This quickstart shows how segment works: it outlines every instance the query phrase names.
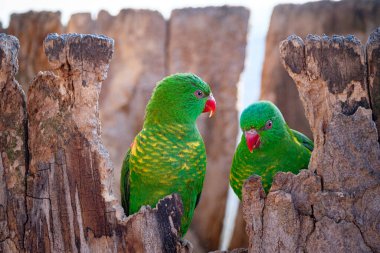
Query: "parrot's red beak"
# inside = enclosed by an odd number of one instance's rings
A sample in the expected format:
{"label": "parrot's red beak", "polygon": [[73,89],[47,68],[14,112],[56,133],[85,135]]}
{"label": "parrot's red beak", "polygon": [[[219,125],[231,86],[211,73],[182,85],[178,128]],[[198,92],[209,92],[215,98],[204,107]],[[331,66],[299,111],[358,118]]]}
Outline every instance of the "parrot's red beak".
{"label": "parrot's red beak", "polygon": [[210,116],[211,118],[214,113],[216,109],[216,102],[212,94],[210,94],[207,101],[206,102],[203,112],[210,112],[209,118]]}
{"label": "parrot's red beak", "polygon": [[246,143],[249,150],[252,153],[254,149],[258,148],[259,147],[261,142],[260,141],[260,137],[256,130],[255,129],[251,129],[249,130],[244,132],[246,140]]}

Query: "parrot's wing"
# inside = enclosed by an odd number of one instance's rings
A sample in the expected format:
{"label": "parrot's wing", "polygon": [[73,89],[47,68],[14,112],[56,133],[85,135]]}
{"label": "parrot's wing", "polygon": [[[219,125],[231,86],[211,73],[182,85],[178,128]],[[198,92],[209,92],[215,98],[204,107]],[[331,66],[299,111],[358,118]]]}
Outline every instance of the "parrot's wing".
{"label": "parrot's wing", "polygon": [[124,211],[127,216],[129,215],[129,199],[130,195],[129,184],[129,163],[130,153],[130,149],[129,149],[126,154],[123,162],[121,174],[120,182],[121,200]]}
{"label": "parrot's wing", "polygon": [[305,147],[311,151],[313,151],[314,147],[314,143],[308,137],[301,133],[295,130],[291,129],[291,130],[293,134],[299,142],[305,146]]}

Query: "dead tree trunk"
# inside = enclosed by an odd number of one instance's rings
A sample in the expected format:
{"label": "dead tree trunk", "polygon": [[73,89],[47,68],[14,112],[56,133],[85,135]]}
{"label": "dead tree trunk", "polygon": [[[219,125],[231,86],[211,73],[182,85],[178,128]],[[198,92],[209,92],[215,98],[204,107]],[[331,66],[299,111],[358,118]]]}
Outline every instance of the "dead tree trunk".
{"label": "dead tree trunk", "polygon": [[26,138],[26,115],[25,96],[21,87],[15,79],[18,68],[17,56],[19,48],[19,43],[17,38],[0,33],[0,252],[17,252],[23,249],[24,229],[24,224],[26,220],[25,199],[25,180],[27,143]]}
{"label": "dead tree trunk", "polygon": [[368,79],[366,51],[357,39],[352,36],[321,37],[310,35],[304,41],[296,36],[291,36],[281,43],[280,50],[284,66],[296,83],[303,104],[314,136],[315,147],[308,169],[297,175],[289,173],[276,174],[271,191],[265,198],[260,182],[254,176],[244,184],[243,206],[250,240],[249,252],[380,252],[379,214],[380,206],[380,153],[377,128],[373,119],[379,116],[374,114],[378,108],[370,108],[370,99],[380,94],[369,96],[368,81],[370,79],[370,90],[378,93],[379,82],[378,75],[379,62],[376,58],[380,38],[378,29],[370,38],[367,47],[369,73],[372,77]]}
{"label": "dead tree trunk", "polygon": [[[114,46],[112,39],[102,36],[72,34],[59,36],[51,33],[44,41],[44,49],[53,70],[39,73],[34,79],[29,89],[27,107],[22,91],[14,78],[17,68],[18,41],[12,36],[0,35],[0,57],[1,61],[0,82],[0,149],[1,153],[0,166],[0,241],[0,252],[191,252],[191,245],[181,245],[178,235],[182,210],[181,198],[174,194],[160,201],[155,209],[145,207],[138,213],[127,218],[112,192],[113,170],[108,153],[101,142],[98,109],[98,100],[102,82],[106,77]],[[26,150],[26,107],[29,116],[28,129],[29,158],[25,164]]]}

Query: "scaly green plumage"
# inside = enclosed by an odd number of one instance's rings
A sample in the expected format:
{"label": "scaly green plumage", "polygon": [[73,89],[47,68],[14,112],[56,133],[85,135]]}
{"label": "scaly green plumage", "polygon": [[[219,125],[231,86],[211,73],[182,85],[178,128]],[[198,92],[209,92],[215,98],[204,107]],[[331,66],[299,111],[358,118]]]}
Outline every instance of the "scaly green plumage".
{"label": "scaly green plumage", "polygon": [[[196,120],[205,107],[207,99],[211,93],[210,87],[198,77],[192,74],[175,74],[164,79],[158,83],[147,106],[143,129],[135,138],[124,160],[121,178],[121,187],[122,203],[126,214],[134,214],[144,205],[155,206],[159,200],[172,193],[179,193],[183,201],[184,213],[181,222],[181,235],[185,234],[191,222],[196,205],[201,193],[206,167],[206,155],[204,143],[196,125]],[[196,97],[195,92],[201,90],[205,97]]]}
{"label": "scaly green plumage", "polygon": [[[230,174],[230,184],[234,191],[241,200],[242,196],[242,187],[246,179],[255,174],[261,176],[263,187],[267,193],[271,186],[273,177],[279,171],[297,173],[302,169],[307,168],[313,148],[313,142],[304,135],[288,127],[280,111],[273,103],[266,101],[261,101],[251,105],[243,111],[240,121],[240,125],[243,132],[241,139],[234,156]],[[255,128],[260,137],[261,143],[259,147],[254,149],[252,153],[248,149],[244,132]],[[271,128],[266,130],[266,123],[271,120]]]}

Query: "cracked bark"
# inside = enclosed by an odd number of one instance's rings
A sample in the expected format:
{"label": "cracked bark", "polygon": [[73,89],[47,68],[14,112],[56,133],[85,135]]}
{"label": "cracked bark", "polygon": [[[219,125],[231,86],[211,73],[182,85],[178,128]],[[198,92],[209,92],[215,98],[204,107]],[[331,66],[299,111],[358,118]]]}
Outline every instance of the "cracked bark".
{"label": "cracked bark", "polygon": [[18,63],[17,56],[19,48],[19,42],[17,38],[4,34],[0,34],[0,252],[18,252],[23,248],[24,224],[27,218],[25,207],[25,180],[27,150],[26,143],[26,115],[25,96],[21,87],[15,79],[15,76],[18,71]]}
{"label": "cracked bark", "polygon": [[[24,93],[14,78],[18,68],[17,61],[18,41],[15,37],[0,34],[0,58],[1,62],[0,79],[0,149],[1,153],[0,166],[0,252],[192,252],[191,244],[183,245],[178,236],[182,211],[182,204],[178,195],[173,194],[160,201],[155,208],[143,207],[137,214],[127,217],[112,192],[113,169],[108,154],[101,141],[98,107],[98,100],[102,82],[106,77],[114,46],[113,40],[103,36],[74,34],[64,35],[51,34],[44,40],[44,49],[53,71],[40,72],[34,79],[30,87],[26,106]],[[26,128],[26,107],[29,117],[28,128]],[[26,152],[26,139],[29,145],[29,153]]]}
{"label": "cracked bark", "polygon": [[[378,109],[375,101],[379,95],[379,88],[377,51],[380,46],[380,33],[378,28],[370,37],[365,47],[353,36],[335,36],[331,37],[308,35],[304,41],[293,34],[280,44],[280,53],[284,66],[295,82],[314,136],[315,147],[308,170],[303,170],[297,175],[286,173],[278,173],[275,177],[272,187],[267,197],[263,198],[261,186],[256,179],[247,180],[244,186],[244,215],[250,240],[249,252],[380,252],[380,221],[378,217],[380,198],[380,152],[376,125],[373,119],[378,119]],[[370,69],[367,73],[367,63]]]}

